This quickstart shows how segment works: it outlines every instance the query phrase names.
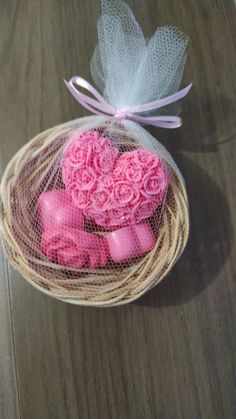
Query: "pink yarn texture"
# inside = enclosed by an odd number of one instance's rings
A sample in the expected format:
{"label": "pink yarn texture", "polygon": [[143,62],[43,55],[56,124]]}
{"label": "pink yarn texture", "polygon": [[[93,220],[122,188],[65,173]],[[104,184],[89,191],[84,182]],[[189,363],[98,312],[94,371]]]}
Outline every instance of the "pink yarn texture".
{"label": "pink yarn texture", "polygon": [[162,203],[168,186],[168,175],[167,170],[162,159],[149,151],[141,148],[120,154],[117,148],[113,146],[112,142],[109,138],[102,136],[96,131],[91,130],[77,135],[70,141],[64,153],[62,161],[62,177],[66,188],[76,206],[82,210],[86,218],[94,220],[96,224],[108,230],[135,224],[151,216]]}

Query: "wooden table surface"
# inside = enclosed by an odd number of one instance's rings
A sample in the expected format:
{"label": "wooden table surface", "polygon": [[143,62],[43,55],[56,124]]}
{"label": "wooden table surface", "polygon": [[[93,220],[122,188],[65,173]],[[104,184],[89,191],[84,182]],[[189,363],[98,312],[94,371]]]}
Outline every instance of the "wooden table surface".
{"label": "wooden table surface", "polygon": [[[160,24],[175,24],[190,35],[189,56],[184,83],[194,81],[193,91],[184,102],[184,127],[175,131],[151,129],[152,133],[160,139],[176,160],[186,180],[191,205],[191,235],[186,251],[175,268],[162,284],[131,305],[106,309],[78,307],[55,301],[32,288],[7,263],[1,255],[0,298],[0,419],[7,419],[189,419],[236,419],[236,333],[235,274],[236,182],[235,175],[236,153],[236,55],[235,51],[236,31],[236,12],[233,0],[130,0],[129,3],[148,36]],[[89,79],[89,62],[96,40],[96,21],[100,13],[98,0],[0,0],[0,79],[1,173],[12,155],[39,131],[86,114],[66,90],[62,79],[77,74]]]}

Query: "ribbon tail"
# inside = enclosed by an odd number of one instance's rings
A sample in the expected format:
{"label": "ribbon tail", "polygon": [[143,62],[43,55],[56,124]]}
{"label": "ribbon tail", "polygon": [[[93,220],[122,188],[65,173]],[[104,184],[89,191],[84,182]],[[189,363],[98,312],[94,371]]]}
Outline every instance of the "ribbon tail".
{"label": "ribbon tail", "polygon": [[132,113],[141,113],[150,111],[164,107],[170,104],[178,101],[184,97],[188,94],[192,86],[191,82],[189,85],[177,92],[169,96],[154,101],[149,103],[141,104],[143,105],[133,106],[129,107],[129,112]]}
{"label": "ribbon tail", "polygon": [[129,116],[128,114],[128,119],[132,120],[141,124],[148,125],[150,125],[162,128],[170,129],[174,129],[179,128],[182,124],[182,120],[180,117],[174,116],[170,116],[150,117],[143,117],[138,115],[130,114]]}

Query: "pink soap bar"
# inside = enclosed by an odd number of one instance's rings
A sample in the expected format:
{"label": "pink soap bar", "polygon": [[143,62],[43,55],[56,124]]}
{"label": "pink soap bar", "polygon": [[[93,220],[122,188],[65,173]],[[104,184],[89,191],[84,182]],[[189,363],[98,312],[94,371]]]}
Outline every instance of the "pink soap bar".
{"label": "pink soap bar", "polygon": [[132,258],[140,256],[144,254],[153,249],[156,241],[152,228],[148,222],[144,222],[137,225],[122,228],[118,230],[114,231],[110,233],[105,236],[107,241],[110,253],[111,258],[116,262],[120,262],[128,260]]}
{"label": "pink soap bar", "polygon": [[57,228],[47,229],[42,234],[40,246],[42,253],[50,260],[65,266],[77,268],[97,268],[105,266],[109,257],[109,253],[106,241],[103,237],[99,237],[93,234],[74,228]]}
{"label": "pink soap bar", "polygon": [[84,217],[82,211],[73,204],[70,196],[62,189],[57,189],[59,190],[47,191],[42,193],[39,197],[37,205],[38,212],[40,219],[40,223],[43,229],[43,230],[56,227],[72,227],[79,228],[83,229],[84,223]]}

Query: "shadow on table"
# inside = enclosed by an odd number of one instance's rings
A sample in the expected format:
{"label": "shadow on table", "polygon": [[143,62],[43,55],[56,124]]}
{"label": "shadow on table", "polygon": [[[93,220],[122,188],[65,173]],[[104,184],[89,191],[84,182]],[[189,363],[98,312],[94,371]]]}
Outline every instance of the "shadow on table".
{"label": "shadow on table", "polygon": [[227,198],[205,171],[189,159],[184,158],[185,173],[187,173],[187,185],[190,207],[190,237],[186,248],[182,256],[173,269],[163,281],[140,299],[134,303],[138,305],[153,306],[159,307],[164,306],[181,304],[191,299],[199,293],[213,281],[223,266],[229,254],[233,240],[233,231],[231,226],[228,202]]}
{"label": "shadow on table", "polygon": [[[236,134],[234,118],[232,116],[232,110],[236,105],[236,101],[226,97],[222,98],[222,95],[216,95],[212,93],[212,97],[200,96],[193,91],[187,99],[187,104],[184,104],[181,116],[184,124],[183,128],[184,136],[181,128],[176,130],[172,130],[171,133],[167,130],[159,130],[153,127],[148,127],[148,131],[162,143],[166,146],[167,150],[174,153],[178,151],[183,152],[200,152],[209,153],[216,152],[222,144],[228,143],[232,141],[236,141]],[[186,134],[186,133],[191,133],[191,139]]]}

